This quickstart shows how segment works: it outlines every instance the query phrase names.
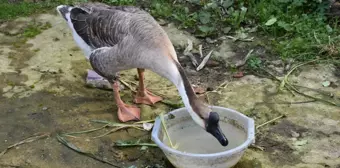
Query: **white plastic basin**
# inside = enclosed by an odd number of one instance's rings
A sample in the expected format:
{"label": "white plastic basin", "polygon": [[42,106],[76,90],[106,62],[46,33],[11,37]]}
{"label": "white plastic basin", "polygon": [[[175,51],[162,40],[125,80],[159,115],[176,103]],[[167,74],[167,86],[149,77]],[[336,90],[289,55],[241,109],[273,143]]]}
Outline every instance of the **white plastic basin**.
{"label": "white plastic basin", "polygon": [[[152,139],[160,148],[164,153],[170,162],[177,168],[228,168],[234,166],[239,161],[250,144],[255,143],[254,124],[254,120],[234,110],[222,107],[214,106],[209,107],[220,115],[220,126],[229,141],[229,146],[224,147],[210,134],[197,125],[191,118],[190,115],[184,107],[173,111],[164,116],[166,122],[166,126],[170,137],[173,143],[178,143],[179,147],[178,149],[174,149],[168,146],[168,141],[163,131],[160,118],[156,119],[152,132]],[[232,135],[236,133],[240,135]]]}

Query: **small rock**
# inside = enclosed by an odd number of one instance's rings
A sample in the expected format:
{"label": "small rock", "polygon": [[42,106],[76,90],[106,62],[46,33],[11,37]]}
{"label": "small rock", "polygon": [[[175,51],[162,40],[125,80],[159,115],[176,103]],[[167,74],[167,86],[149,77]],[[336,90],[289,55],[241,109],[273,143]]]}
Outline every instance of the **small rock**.
{"label": "small rock", "polygon": [[59,41],[60,39],[56,37],[52,39],[54,40],[52,41]]}
{"label": "small rock", "polygon": [[148,146],[142,146],[140,150],[142,150],[143,151],[148,149]]}
{"label": "small rock", "polygon": [[158,24],[162,26],[166,26],[168,24],[165,20],[161,19],[159,19],[158,22]]}
{"label": "small rock", "polygon": [[217,42],[217,40],[215,38],[214,40],[208,37],[209,38],[206,38],[207,43],[208,43],[212,44]]}
{"label": "small rock", "polygon": [[146,131],[150,131],[152,129],[153,125],[152,123],[143,123],[143,129],[148,130]]}
{"label": "small rock", "polygon": [[278,66],[283,65],[283,64],[282,60],[274,60],[276,61],[271,61],[272,64]]}
{"label": "small rock", "polygon": [[212,60],[208,60],[206,64],[207,67],[214,67],[219,66],[219,62]]}
{"label": "small rock", "polygon": [[45,111],[49,108],[47,107],[43,107],[42,110]]}
{"label": "small rock", "polygon": [[300,136],[300,134],[294,131],[291,131],[291,133],[292,137],[296,138]]}

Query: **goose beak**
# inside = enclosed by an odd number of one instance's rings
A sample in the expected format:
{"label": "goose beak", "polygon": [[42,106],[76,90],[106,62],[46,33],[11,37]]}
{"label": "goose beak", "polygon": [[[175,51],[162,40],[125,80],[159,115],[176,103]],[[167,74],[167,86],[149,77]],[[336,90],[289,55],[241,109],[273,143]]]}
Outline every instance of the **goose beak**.
{"label": "goose beak", "polygon": [[214,136],[219,142],[222,146],[226,146],[228,145],[228,141],[224,134],[223,133],[219,125],[218,124],[214,126],[209,125],[211,126],[209,127],[208,125],[207,132],[208,132]]}
{"label": "goose beak", "polygon": [[228,145],[228,141],[224,134],[223,133],[219,125],[219,117],[218,113],[214,112],[210,112],[208,120],[206,122],[206,131],[213,135],[220,143],[222,146],[226,146]]}

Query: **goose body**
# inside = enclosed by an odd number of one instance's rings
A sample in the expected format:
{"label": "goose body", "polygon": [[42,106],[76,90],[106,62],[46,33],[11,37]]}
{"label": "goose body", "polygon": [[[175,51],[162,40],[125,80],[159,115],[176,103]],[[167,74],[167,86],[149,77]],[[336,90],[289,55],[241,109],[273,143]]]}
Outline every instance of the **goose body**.
{"label": "goose body", "polygon": [[94,71],[105,78],[112,84],[115,100],[118,107],[118,119],[123,122],[140,119],[140,110],[134,106],[125,104],[120,98],[119,93],[118,80],[120,71],[135,68],[138,70],[139,80],[139,87],[134,99],[134,103],[153,104],[163,99],[154,95],[144,87],[144,69],[150,70],[170,80],[177,88],[188,111],[195,122],[212,135],[224,146],[229,143],[219,127],[219,116],[216,112],[212,112],[210,108],[198,99],[192,88],[190,83],[182,67],[178,61],[175,50],[171,42],[166,33],[150,14],[136,7],[130,6],[110,6],[100,3],[85,3],[77,6],[71,6],[61,5],[57,7],[57,11],[66,21],[72,32],[74,40],[84,53],[85,57],[89,60]]}

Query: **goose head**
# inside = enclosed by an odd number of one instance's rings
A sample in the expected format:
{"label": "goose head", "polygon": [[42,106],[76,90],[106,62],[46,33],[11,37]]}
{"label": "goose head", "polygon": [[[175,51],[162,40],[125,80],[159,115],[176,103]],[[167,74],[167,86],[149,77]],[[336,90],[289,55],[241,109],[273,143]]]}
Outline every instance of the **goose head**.
{"label": "goose head", "polygon": [[208,107],[197,99],[195,100],[200,104],[189,105],[188,109],[190,114],[194,121],[196,123],[213,136],[215,137],[222,146],[227,146],[229,142],[228,141],[221,128],[219,123],[220,121],[219,114],[216,112],[211,111]]}
{"label": "goose head", "polygon": [[215,137],[219,142],[222,146],[226,146],[228,145],[228,141],[226,137],[223,133],[219,125],[219,116],[217,112],[210,112],[209,115],[210,116],[206,119],[204,119],[205,123],[205,130]]}

